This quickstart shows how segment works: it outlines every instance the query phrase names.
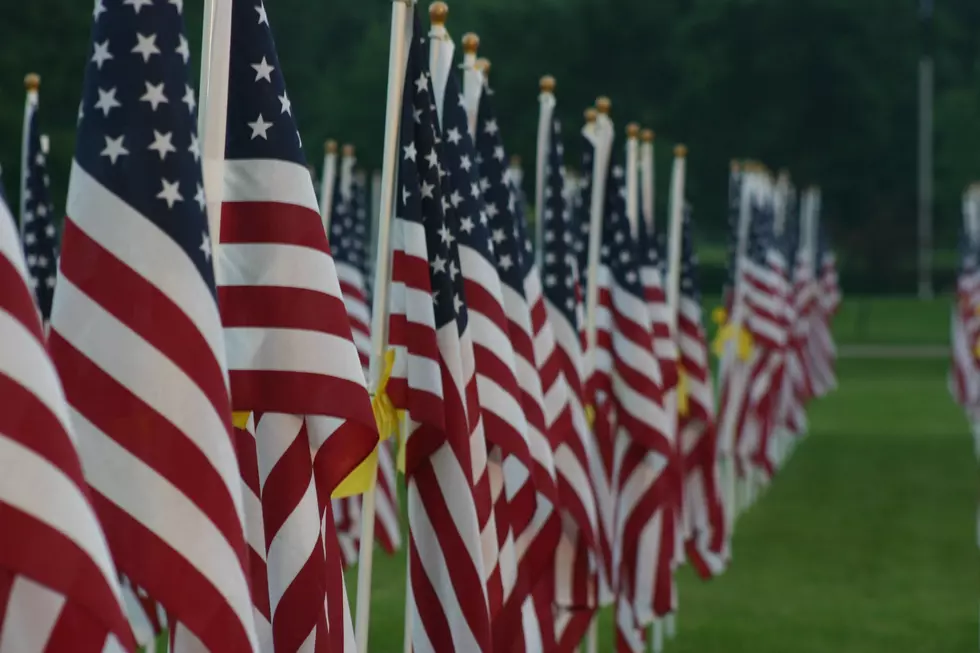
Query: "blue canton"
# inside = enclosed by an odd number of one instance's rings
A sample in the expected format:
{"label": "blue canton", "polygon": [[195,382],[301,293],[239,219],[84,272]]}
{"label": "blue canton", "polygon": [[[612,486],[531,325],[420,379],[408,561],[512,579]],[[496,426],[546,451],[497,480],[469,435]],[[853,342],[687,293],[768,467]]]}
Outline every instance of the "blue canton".
{"label": "blue canton", "polygon": [[159,228],[185,252],[214,293],[214,278],[200,162],[200,148],[196,132],[196,100],[190,84],[189,46],[183,30],[182,0],[98,0],[95,7],[91,49],[85,75],[75,154],[76,163],[101,184]]}
{"label": "blue canton", "polygon": [[427,69],[429,57],[425,33],[416,14],[406,74],[402,111],[398,202],[400,219],[423,225],[425,233],[435,320],[437,330],[456,320],[458,330],[461,334],[467,326],[467,316],[462,287],[463,281],[460,271],[458,243],[446,220],[447,201],[443,192],[437,128],[437,120],[431,76]]}
{"label": "blue canton", "polygon": [[553,116],[545,169],[545,184],[543,214],[539,219],[543,219],[543,233],[553,235],[543,243],[542,272],[543,292],[552,305],[558,308],[573,327],[577,329],[580,325],[577,311],[579,270],[576,249],[579,243],[572,220],[571,208],[567,205],[562,192],[564,185],[563,151],[560,122]]}
{"label": "blue canton", "polygon": [[226,155],[228,159],[273,159],[296,163],[306,167],[301,141],[286,88],[266,10],[263,3],[255,0],[237,0],[233,3],[231,39],[231,60],[229,68],[228,116],[226,138]]}
{"label": "blue canton", "polygon": [[42,137],[39,132],[37,104],[33,104],[28,121],[25,186],[24,191],[23,240],[29,283],[32,287],[44,321],[49,321],[56,278],[57,244],[57,231],[53,221],[54,211],[50,191],[50,181],[47,171],[47,150],[42,143]]}

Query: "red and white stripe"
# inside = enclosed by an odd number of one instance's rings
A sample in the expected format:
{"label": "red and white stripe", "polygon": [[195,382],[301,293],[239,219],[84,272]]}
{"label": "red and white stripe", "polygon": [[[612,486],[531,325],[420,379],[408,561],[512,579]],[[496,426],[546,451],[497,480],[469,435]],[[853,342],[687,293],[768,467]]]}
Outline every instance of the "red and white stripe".
{"label": "red and white stripe", "polygon": [[27,271],[13,217],[0,196],[0,330],[5,345],[0,350],[0,394],[5,400],[0,416],[0,465],[5,471],[0,477],[0,526],[6,546],[0,546],[0,651],[55,651],[71,650],[132,651],[136,646],[123,607],[122,594],[108,546],[87,489],[68,403],[46,347],[40,317],[27,282]]}
{"label": "red and white stripe", "polygon": [[812,367],[814,391],[817,397],[825,396],[837,386],[835,367],[837,354],[836,347],[831,331],[831,324],[841,302],[841,295],[836,267],[836,260],[832,252],[827,251],[818,263],[820,267],[817,281],[819,290],[819,303],[811,329],[811,337],[809,341],[809,356]]}
{"label": "red and white stripe", "polygon": [[344,593],[342,587],[324,587],[330,569],[342,561],[326,559],[321,523],[334,488],[374,451],[378,438],[358,352],[354,344],[336,270],[322,226],[308,169],[296,163],[276,160],[228,160],[225,165],[218,272],[218,289],[227,346],[234,409],[255,412],[260,495],[264,527],[273,642],[278,650],[314,650],[325,637],[337,642],[348,623],[329,629],[324,605],[331,588],[335,599]]}
{"label": "red and white stripe", "polygon": [[[364,373],[368,373],[371,351],[371,307],[368,299],[367,282],[361,270],[345,262],[337,261],[336,266],[341,291],[351,326],[351,331]],[[378,468],[375,500],[376,504],[375,534],[378,542],[387,553],[392,554],[400,547],[400,525],[398,520],[397,481],[391,447],[385,444],[378,447]],[[333,508],[339,544],[345,566],[350,567],[357,562],[360,543],[362,498],[358,495],[333,500]]]}
{"label": "red and white stripe", "polygon": [[212,650],[254,650],[256,646],[249,584],[239,474],[233,442],[221,324],[211,290],[185,252],[141,214],[106,189],[76,163],[72,167],[57,294],[54,304],[49,348],[60,371],[92,497],[120,571],[166,607],[174,622],[185,624]]}
{"label": "red and white stripe", "polygon": [[782,394],[781,425],[790,432],[799,436],[804,435],[807,429],[806,412],[807,403],[814,397],[814,392],[808,354],[812,316],[818,301],[817,287],[813,276],[812,259],[805,247],[801,246],[797,253],[794,272],[792,298],[788,306],[790,312],[788,320],[790,325],[786,364],[786,377]]}
{"label": "red and white stripe", "polygon": [[702,323],[702,306],[691,296],[681,291],[678,306],[678,346],[681,370],[685,380],[687,399],[687,412],[679,416],[679,436],[684,472],[684,491],[683,510],[685,545],[688,559],[701,576],[706,578],[720,574],[727,564],[729,550],[718,464],[718,436],[715,423],[714,398],[706,334]]}
{"label": "red and white stripe", "polygon": [[436,331],[424,226],[396,217],[392,224],[393,260],[392,268],[389,343],[396,353],[395,364],[388,389],[395,406],[408,412],[409,421],[405,434],[407,496],[410,544],[409,551],[410,590],[413,648],[417,651],[489,651],[491,642],[479,508],[489,512],[489,493],[481,497],[474,483],[474,460],[486,459],[486,446],[479,417],[479,403],[471,402],[466,381],[467,345],[454,322]]}

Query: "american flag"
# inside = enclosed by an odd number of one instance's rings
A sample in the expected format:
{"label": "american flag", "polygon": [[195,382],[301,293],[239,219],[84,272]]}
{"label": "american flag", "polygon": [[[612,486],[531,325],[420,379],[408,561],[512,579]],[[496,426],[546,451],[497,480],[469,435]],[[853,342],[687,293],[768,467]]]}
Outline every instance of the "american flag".
{"label": "american flag", "polygon": [[254,412],[261,507],[265,534],[272,637],[276,649],[295,650],[308,641],[325,642],[328,636],[333,650],[343,650],[349,625],[339,560],[324,556],[324,543],[334,543],[333,515],[320,530],[333,491],[373,452],[379,440],[365,380],[306,162],[276,51],[266,8],[259,2],[236,2],[233,6],[218,280],[220,303],[228,354],[233,409]]}
{"label": "american flag", "polygon": [[136,645],[123,609],[121,591],[112,559],[87,488],[71,422],[71,412],[53,364],[46,349],[42,327],[28,284],[28,273],[12,214],[0,189],[0,326],[4,333],[4,353],[0,358],[0,385],[5,399],[0,438],[0,460],[7,471],[0,480],[0,527],[7,541],[18,545],[2,547],[0,557],[0,642],[12,649],[42,651],[76,650],[133,651]]}
{"label": "american flag", "polygon": [[189,47],[184,34],[180,3],[142,0],[99,0],[95,5],[91,47],[86,70],[74,158],[70,177],[58,290],[53,303],[49,347],[60,372],[92,498],[120,572],[164,606],[168,614],[212,650],[255,651],[258,647],[252,611],[239,475],[232,435],[222,330],[215,293],[210,240],[204,207],[193,91],[190,86]]}
{"label": "american flag", "polygon": [[[810,355],[813,366],[814,390],[816,396],[823,396],[838,386],[835,369],[837,353],[831,330],[832,321],[839,308],[842,298],[836,263],[836,257],[830,245],[826,227],[821,221],[818,232],[816,259],[819,299],[818,314],[813,329],[813,337],[810,341]],[[816,203],[819,211],[819,193]]]}
{"label": "american flag", "polygon": [[[663,520],[671,518],[669,507],[672,500],[674,480],[667,471],[668,464],[675,456],[675,445],[670,438],[671,429],[664,403],[663,376],[653,348],[652,322],[639,270],[641,259],[626,216],[625,189],[625,171],[619,163],[611,162],[606,191],[601,253],[600,272],[608,281],[600,285],[600,293],[608,295],[609,330],[610,386],[616,404],[615,474],[617,501],[614,537],[614,567],[616,575],[618,643],[622,650],[634,650],[643,635],[636,630],[651,623],[659,610],[664,584],[670,587],[671,579],[662,573],[663,548]],[[674,552],[670,548],[665,559],[671,560]]]}
{"label": "american flag", "polygon": [[[561,529],[554,455],[555,444],[566,440],[571,424],[556,421],[557,413],[546,405],[539,364],[554,350],[554,335],[547,320],[540,279],[518,190],[507,167],[507,158],[493,100],[493,90],[485,84],[477,113],[476,141],[482,190],[491,238],[494,244],[492,254],[501,282],[503,304],[507,321],[507,333],[515,355],[517,381],[522,392],[521,405],[527,420],[528,439],[536,466],[535,481],[538,486],[537,507],[532,519],[528,524],[514,524],[519,564],[518,573],[524,579],[540,610],[525,608],[523,649],[536,648],[531,642],[544,637],[543,645],[549,646],[554,630],[551,605],[554,592],[554,568],[548,563],[553,559]],[[552,382],[548,387],[549,399],[560,404],[566,403],[566,386]],[[532,625],[532,615],[537,617],[538,625]]]}
{"label": "american flag", "polygon": [[49,321],[56,278],[57,244],[57,231],[53,221],[54,211],[50,190],[50,181],[47,169],[47,138],[41,134],[38,122],[38,98],[36,91],[29,94],[26,109],[25,123],[27,127],[26,140],[22,196],[24,209],[22,217],[22,235],[28,273],[28,282],[33,290],[45,327]]}
{"label": "american flag", "polygon": [[[367,257],[367,214],[364,181],[353,174],[352,162],[347,167],[347,174],[342,173],[340,183],[334,186],[336,200],[330,227],[330,242],[353,336],[366,375],[371,352],[371,306],[367,275],[369,264]],[[378,472],[376,490],[375,536],[378,542],[387,553],[391,554],[400,547],[400,530],[396,493],[396,475],[390,446],[386,443],[378,447]],[[345,566],[351,566],[357,561],[360,542],[361,518],[361,496],[352,496],[332,500],[337,532]]]}
{"label": "american flag", "polygon": [[[980,413],[980,359],[976,352],[980,330],[980,316],[977,312],[980,307],[980,243],[966,226],[960,233],[960,264],[957,280],[957,291],[951,317],[951,351],[950,388],[954,399],[967,411],[972,420]],[[968,192],[963,199],[964,223],[976,222],[980,207],[975,196]]]}
{"label": "american flag", "polygon": [[470,440],[479,419],[478,405],[471,413],[465,376],[470,321],[460,269],[458,242],[444,212],[450,205],[444,186],[437,123],[432,81],[426,65],[430,53],[417,14],[408,59],[402,107],[396,218],[392,226],[393,255],[389,344],[396,350],[396,364],[389,387],[394,404],[409,414],[404,450],[409,528],[409,567],[411,636],[414,650],[449,650],[489,652],[492,648],[475,487],[471,444],[485,448],[485,442]]}
{"label": "american flag", "polygon": [[[638,269],[649,316],[654,354],[659,364],[660,373],[659,386],[663,394],[666,410],[670,413],[676,410],[679,356],[675,335],[671,330],[670,318],[664,288],[666,273],[666,229],[655,232],[651,216],[638,216],[637,225]],[[677,422],[673,419],[667,421],[665,434],[674,447],[674,455],[669,459],[667,473],[672,477],[669,499],[662,509],[660,545],[658,552],[656,592],[654,602],[654,610],[659,617],[673,611],[676,592],[672,580],[672,571],[682,559],[682,535],[680,530],[682,515],[683,487],[683,468],[677,435]]]}
{"label": "american flag", "polygon": [[[485,559],[495,646],[507,646],[508,639],[520,632],[521,607],[530,590],[526,578],[517,572],[518,539],[531,524],[538,504],[539,495],[555,506],[558,497],[552,470],[547,467],[547,442],[541,443],[529,429],[522,402],[523,394],[517,376],[515,355],[509,336],[509,325],[503,297],[503,287],[496,268],[496,231],[489,226],[495,206],[484,205],[482,194],[489,186],[489,180],[482,172],[473,140],[467,129],[467,113],[456,75],[451,73],[447,81],[443,105],[443,162],[448,183],[448,217],[459,245],[461,276],[464,283],[473,347],[479,406],[488,444],[491,448],[486,474],[494,504],[495,527],[499,552],[495,563],[490,550]],[[489,522],[483,520],[485,544],[490,541]]]}
{"label": "american flag", "polygon": [[[563,194],[565,180],[560,122],[553,115],[546,153],[544,200],[542,233],[552,235],[542,243],[542,275],[545,312],[536,311],[535,318],[547,321],[553,334],[553,345],[538,359],[546,400],[546,406],[552,425],[567,422],[563,439],[555,443],[555,463],[558,476],[561,507],[564,514],[562,536],[555,553],[555,621],[557,642],[561,650],[568,650],[583,638],[598,604],[597,574],[603,555],[599,542],[599,517],[593,485],[593,468],[602,466],[586,417],[583,378],[584,357],[582,336],[584,311],[576,252],[578,234],[572,221],[571,208]],[[563,384],[565,388],[563,395],[553,396],[551,388],[560,388]]]}
{"label": "american flag", "polygon": [[788,223],[790,235],[786,243],[787,269],[791,271],[791,298],[787,306],[789,313],[788,321],[790,328],[786,354],[786,375],[782,397],[781,426],[791,433],[801,437],[807,430],[806,405],[814,395],[808,360],[809,332],[813,314],[818,302],[818,290],[813,267],[814,252],[810,248],[808,239],[804,237],[804,220],[809,207],[810,195],[808,190],[802,195],[796,220]]}
{"label": "american flag", "polygon": [[698,263],[693,234],[693,223],[690,206],[684,206],[680,268],[680,290],[678,304],[677,340],[686,396],[686,410],[679,410],[679,434],[684,464],[684,516],[687,557],[701,576],[705,578],[719,574],[724,570],[728,554],[728,542],[718,464],[718,435],[715,422],[714,394],[706,332],[703,324],[702,299],[698,277]]}

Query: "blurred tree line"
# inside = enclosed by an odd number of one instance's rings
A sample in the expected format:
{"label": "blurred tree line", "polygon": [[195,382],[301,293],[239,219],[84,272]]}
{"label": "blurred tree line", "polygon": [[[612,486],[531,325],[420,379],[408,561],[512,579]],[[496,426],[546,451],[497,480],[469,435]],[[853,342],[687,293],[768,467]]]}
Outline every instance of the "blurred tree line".
{"label": "blurred tree line", "polygon": [[[496,91],[509,151],[534,161],[538,78],[547,72],[557,77],[558,110],[567,127],[579,128],[583,110],[600,94],[610,95],[618,127],[634,119],[658,132],[659,200],[665,203],[671,144],[683,141],[690,147],[688,192],[704,236],[719,241],[724,232],[728,160],[748,156],[791,171],[797,184],[819,183],[824,191],[824,214],[849,267],[885,278],[914,262],[916,143],[916,76],[921,40],[915,0],[469,0],[450,4],[449,29],[457,42],[465,31],[476,31],[482,38],[481,54],[492,60],[491,83]],[[356,143],[361,164],[370,169],[380,165],[388,52],[390,2],[278,0],[267,3],[280,57],[310,161],[319,165],[324,138]],[[0,150],[7,196],[15,201],[23,105],[23,74],[33,70],[41,75],[42,126],[52,140],[51,170],[58,206],[63,208],[83,69],[88,58],[91,3],[72,0],[34,0],[6,5],[0,33]],[[937,244],[952,249],[958,228],[960,193],[965,185],[980,176],[980,124],[980,5],[974,0],[936,0],[935,35],[936,85],[936,188]],[[183,1],[195,58],[199,59],[202,0]],[[579,152],[566,129],[572,165]]]}

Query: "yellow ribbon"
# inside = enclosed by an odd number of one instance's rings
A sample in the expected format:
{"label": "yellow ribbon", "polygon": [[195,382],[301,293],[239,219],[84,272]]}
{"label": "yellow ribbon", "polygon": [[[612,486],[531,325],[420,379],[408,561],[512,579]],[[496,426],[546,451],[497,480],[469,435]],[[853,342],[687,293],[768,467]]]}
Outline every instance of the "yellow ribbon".
{"label": "yellow ribbon", "polygon": [[237,428],[242,429],[246,429],[248,420],[251,415],[251,411],[233,411],[233,425]]}
{"label": "yellow ribbon", "polygon": [[[397,432],[398,415],[385,389],[390,379],[395,359],[395,351],[390,349],[385,353],[383,370],[371,404],[380,440],[379,445]],[[378,458],[377,445],[370,455],[366,458],[336,487],[331,496],[336,499],[362,494],[373,488],[376,482]]]}
{"label": "yellow ribbon", "polygon": [[596,412],[594,406],[590,404],[585,406],[585,415],[589,428],[593,430],[596,417]]}
{"label": "yellow ribbon", "polygon": [[677,401],[678,413],[681,415],[687,415],[689,411],[688,391],[688,379],[683,369],[679,369],[678,373],[677,394]]}
{"label": "yellow ribbon", "polygon": [[980,337],[977,338],[973,352],[975,356],[979,359],[980,359]]}
{"label": "yellow ribbon", "polygon": [[751,354],[753,343],[751,333],[743,327],[736,329],[735,325],[728,322],[728,315],[724,308],[719,307],[712,312],[712,319],[719,327],[712,345],[712,349],[715,355],[720,358],[724,356],[726,346],[729,341],[734,341],[736,346],[736,354],[740,360],[747,360]]}

